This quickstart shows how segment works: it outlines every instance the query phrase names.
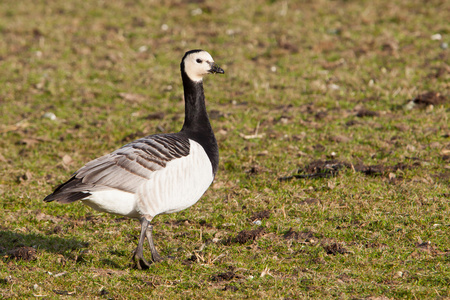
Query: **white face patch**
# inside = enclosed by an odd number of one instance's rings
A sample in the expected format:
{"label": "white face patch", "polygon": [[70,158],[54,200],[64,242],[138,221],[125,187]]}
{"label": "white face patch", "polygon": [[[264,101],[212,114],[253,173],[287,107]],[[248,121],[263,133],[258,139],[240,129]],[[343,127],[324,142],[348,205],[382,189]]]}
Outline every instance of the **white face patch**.
{"label": "white face patch", "polygon": [[189,78],[194,81],[197,82],[201,81],[205,75],[207,75],[211,69],[212,64],[214,61],[212,57],[208,52],[204,51],[192,53],[185,57],[184,62],[185,71]]}

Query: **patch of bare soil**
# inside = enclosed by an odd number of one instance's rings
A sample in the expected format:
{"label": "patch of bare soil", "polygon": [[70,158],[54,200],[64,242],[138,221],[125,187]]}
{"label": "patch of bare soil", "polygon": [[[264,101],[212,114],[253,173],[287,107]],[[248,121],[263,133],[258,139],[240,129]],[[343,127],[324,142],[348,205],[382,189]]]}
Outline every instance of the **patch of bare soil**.
{"label": "patch of bare soil", "polygon": [[24,246],[22,247],[15,248],[7,252],[8,255],[10,259],[22,260],[27,261],[35,260],[36,258],[36,249],[35,249],[31,247]]}
{"label": "patch of bare soil", "polygon": [[[246,173],[249,175],[256,175],[267,172],[271,172],[269,170],[261,166],[257,165],[254,165],[249,168],[250,169],[245,170],[245,174]],[[263,156],[267,154],[263,152],[262,152],[257,155],[259,156]]]}
{"label": "patch of bare soil", "polygon": [[420,257],[424,254],[434,256],[446,255],[449,256],[450,254],[450,250],[441,251],[434,245],[430,242],[428,241],[426,242],[416,243],[415,245],[417,250],[411,253],[411,257],[416,258]]}
{"label": "patch of bare soil", "polygon": [[238,291],[238,288],[236,286],[230,285],[225,285],[225,288],[224,286],[223,291],[230,291],[234,292]]}
{"label": "patch of bare soil", "polygon": [[147,120],[160,120],[164,119],[165,115],[165,113],[161,112],[156,112],[154,113],[149,114],[144,118]]}
{"label": "patch of bare soil", "polygon": [[71,295],[75,295],[76,292],[74,291],[58,290],[54,289],[53,292],[58,295],[63,295],[67,296]]}
{"label": "patch of bare soil", "polygon": [[[215,274],[213,274],[210,278],[211,281],[220,283],[221,282],[225,282],[230,281],[234,279],[241,279],[245,277],[239,272],[243,270],[242,269],[236,268],[233,266],[228,266],[228,271]],[[223,290],[228,290],[235,291],[238,289],[237,288],[231,285],[228,284],[223,287]]]}
{"label": "patch of bare soil", "polygon": [[270,212],[269,210],[265,210],[263,211],[255,212],[249,219],[250,222],[255,222],[253,221],[259,220],[266,219],[270,217]]}
{"label": "patch of bare soil", "polygon": [[187,219],[180,219],[178,220],[170,220],[163,222],[167,225],[178,226],[183,226],[181,225],[188,226],[190,223],[191,222]]}
{"label": "patch of bare soil", "polygon": [[368,242],[365,244],[363,245],[367,248],[370,248],[382,250],[387,250],[389,248],[386,244],[382,243],[374,242]]}
{"label": "patch of bare soil", "polygon": [[[234,279],[241,279],[245,277],[239,272],[243,270],[243,269],[236,268],[233,266],[228,266],[228,271],[215,274],[213,274],[210,278],[211,281],[221,283],[230,281]],[[235,291],[238,289],[233,286],[228,284],[226,284],[223,288],[223,290],[228,290]]]}
{"label": "patch of bare soil", "polygon": [[433,72],[429,73],[427,77],[430,78],[440,78],[445,75],[448,74],[450,74],[450,66],[446,65],[439,67],[432,68]]}
{"label": "patch of bare soil", "polygon": [[363,108],[361,108],[356,111],[356,116],[360,118],[367,117],[374,117],[379,115],[379,113],[375,111],[373,111]]}
{"label": "patch of bare soil", "polygon": [[210,222],[209,224],[206,220],[199,220],[198,223],[200,226],[207,228],[213,228],[213,226]]}
{"label": "patch of bare soil", "polygon": [[224,244],[230,244],[235,243],[244,244],[248,242],[249,241],[253,241],[257,239],[265,233],[265,231],[263,227],[259,227],[259,228],[252,230],[243,230],[238,233],[236,237],[232,238],[229,238],[224,241]]}
{"label": "patch of bare soil", "polygon": [[290,180],[295,178],[299,179],[308,178],[318,178],[331,177],[335,176],[343,169],[352,169],[357,172],[360,172],[366,175],[373,176],[377,176],[387,174],[401,170],[411,169],[413,166],[408,164],[400,163],[393,166],[375,165],[365,165],[361,163],[355,164],[350,163],[342,161],[334,160],[316,160],[307,165],[303,168],[299,168],[296,172],[300,174],[296,174],[278,178],[279,181],[285,181]]}
{"label": "patch of bare soil", "polygon": [[418,95],[417,97],[412,100],[408,101],[407,106],[407,107],[416,108],[425,108],[431,105],[435,106],[438,105],[446,103],[449,100],[445,96],[438,92],[431,91]]}
{"label": "patch of bare soil", "polygon": [[304,168],[301,168],[296,171],[299,173],[307,173],[305,174],[297,174],[289,176],[277,178],[281,181],[290,180],[294,178],[318,178],[335,176],[339,171],[339,170],[343,168],[347,168],[351,166],[347,163],[334,160],[323,161],[321,160],[317,160],[312,162]]}
{"label": "patch of bare soil", "polygon": [[337,243],[330,243],[332,244],[323,245],[323,247],[327,254],[330,255],[342,254],[349,253],[349,251],[341,245]]}
{"label": "patch of bare soil", "polygon": [[[0,278],[0,285],[7,284],[11,284],[15,281],[15,277],[14,279],[10,274],[9,276],[4,278]],[[6,296],[5,300],[7,298]]]}
{"label": "patch of bare soil", "polygon": [[397,164],[393,166],[373,165],[368,165],[360,164],[353,166],[355,170],[355,171],[365,173],[363,174],[375,176],[376,175],[381,175],[392,172],[395,172],[399,170],[405,170],[413,168],[411,167],[413,166],[402,163],[397,163]]}
{"label": "patch of bare soil", "polygon": [[211,276],[211,280],[214,281],[228,281],[234,278],[235,278],[236,274],[232,271],[230,271],[226,272],[217,274]]}
{"label": "patch of bare soil", "polygon": [[120,276],[125,274],[126,272],[121,270],[105,269],[97,268],[93,268],[91,271],[97,276]]}
{"label": "patch of bare soil", "polygon": [[303,240],[307,242],[314,241],[312,240],[316,239],[315,233],[311,231],[307,231],[299,232],[292,230],[292,228],[291,228],[283,235],[284,239],[286,239]]}
{"label": "patch of bare soil", "polygon": [[305,200],[299,202],[300,205],[312,205],[321,203],[321,200],[316,198],[308,198],[304,199]]}
{"label": "patch of bare soil", "polygon": [[54,226],[52,229],[51,229],[46,232],[47,235],[58,234],[62,232],[63,230],[63,228],[59,225]]}

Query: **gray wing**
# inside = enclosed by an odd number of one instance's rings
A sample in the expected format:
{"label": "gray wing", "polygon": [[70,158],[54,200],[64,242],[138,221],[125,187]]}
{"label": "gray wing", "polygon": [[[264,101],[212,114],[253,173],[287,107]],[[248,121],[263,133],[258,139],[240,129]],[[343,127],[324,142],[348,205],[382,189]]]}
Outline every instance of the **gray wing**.
{"label": "gray wing", "polygon": [[44,201],[72,202],[87,197],[89,192],[103,190],[111,188],[133,193],[137,190],[137,188],[150,178],[152,172],[163,169],[169,161],[188,155],[190,150],[189,138],[175,134],[162,134],[160,135],[154,135],[139,139],[128,144],[111,153],[98,158],[88,163],[77,171],[70,180],[56,188],[53,193],[45,198]]}

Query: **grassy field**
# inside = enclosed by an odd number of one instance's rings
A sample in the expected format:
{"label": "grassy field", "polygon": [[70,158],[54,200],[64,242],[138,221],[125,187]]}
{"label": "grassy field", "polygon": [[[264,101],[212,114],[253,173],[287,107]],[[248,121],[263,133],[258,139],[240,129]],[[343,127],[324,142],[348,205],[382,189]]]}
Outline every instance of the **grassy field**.
{"label": "grassy field", "polygon": [[[0,1],[0,299],[46,298],[113,299],[306,299],[450,299],[450,54],[450,2],[445,0],[317,1],[212,1],[208,0],[126,1],[8,1]],[[42,202],[43,198],[87,161],[109,152],[138,137],[154,133],[179,131],[183,122],[184,108],[179,63],[185,51],[198,48],[208,50],[227,74],[205,78],[207,105],[220,148],[221,160],[216,181],[196,205],[180,213],[155,217],[155,245],[166,260],[143,272],[130,268],[131,251],[136,247],[140,227],[138,221],[99,213],[79,203],[64,205]]]}

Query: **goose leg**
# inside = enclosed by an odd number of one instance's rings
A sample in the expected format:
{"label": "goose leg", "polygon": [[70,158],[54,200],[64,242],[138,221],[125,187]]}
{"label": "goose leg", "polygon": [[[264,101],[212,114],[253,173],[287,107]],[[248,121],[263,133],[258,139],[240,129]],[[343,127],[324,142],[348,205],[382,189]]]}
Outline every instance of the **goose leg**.
{"label": "goose leg", "polygon": [[[140,270],[144,269],[148,269],[150,267],[150,263],[146,261],[143,255],[143,246],[146,235],[148,236],[147,231],[149,226],[149,222],[146,218],[142,218],[141,220],[140,218],[141,226],[141,230],[138,244],[137,248],[133,251],[132,259],[133,267],[140,269]],[[153,256],[153,252],[152,250],[152,254]]]}
{"label": "goose leg", "polygon": [[153,239],[152,235],[153,227],[152,225],[148,225],[146,232],[147,239],[149,244],[152,256],[152,261],[155,262],[160,262],[163,260],[161,256],[158,253],[154,245]]}

